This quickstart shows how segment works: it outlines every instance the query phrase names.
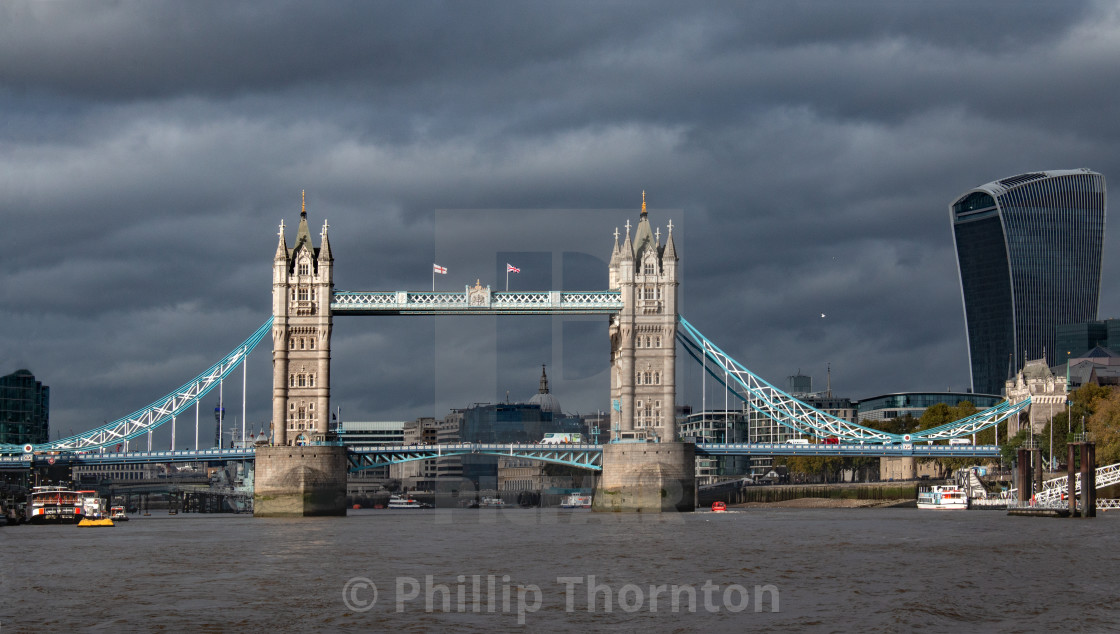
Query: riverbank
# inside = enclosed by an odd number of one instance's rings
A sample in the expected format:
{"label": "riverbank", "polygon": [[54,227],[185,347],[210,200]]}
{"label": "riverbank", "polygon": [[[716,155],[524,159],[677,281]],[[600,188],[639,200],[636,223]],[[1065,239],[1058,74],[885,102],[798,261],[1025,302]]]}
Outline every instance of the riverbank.
{"label": "riverbank", "polygon": [[771,502],[752,502],[730,505],[729,508],[741,509],[760,508],[820,509],[825,508],[897,508],[916,507],[916,501],[912,499],[899,498],[893,499],[864,499],[805,497]]}
{"label": "riverbank", "polygon": [[837,508],[844,508],[838,504],[849,504],[855,502],[871,502],[875,504],[889,502],[888,506],[904,501],[917,499],[918,483],[877,482],[870,483],[799,484],[795,485],[747,486],[700,491],[699,506],[706,507],[717,501],[722,501],[730,505],[738,505],[752,503],[778,503],[806,498],[813,499],[823,498],[837,501]]}

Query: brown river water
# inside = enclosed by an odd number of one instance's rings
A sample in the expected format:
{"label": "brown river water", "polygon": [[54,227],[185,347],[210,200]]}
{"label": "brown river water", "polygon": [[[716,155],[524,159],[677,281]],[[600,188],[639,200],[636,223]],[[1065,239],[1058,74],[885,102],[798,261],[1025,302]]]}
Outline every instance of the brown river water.
{"label": "brown river water", "polygon": [[78,629],[121,631],[546,631],[732,632],[739,631],[1100,631],[1119,629],[1120,511],[1092,519],[1019,518],[992,511],[937,512],[912,509],[797,509],[749,508],[721,514],[615,515],[556,509],[357,510],[345,518],[257,519],[248,516],[153,513],[110,528],[81,529],[71,525],[0,527],[5,562],[0,573],[0,632]]}

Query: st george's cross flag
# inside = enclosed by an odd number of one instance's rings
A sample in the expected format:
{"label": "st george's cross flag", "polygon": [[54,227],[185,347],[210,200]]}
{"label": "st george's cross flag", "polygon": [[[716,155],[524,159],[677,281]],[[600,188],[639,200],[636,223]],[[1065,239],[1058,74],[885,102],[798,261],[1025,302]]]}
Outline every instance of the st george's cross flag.
{"label": "st george's cross flag", "polygon": [[437,264],[433,264],[433,274],[447,274],[447,268]]}

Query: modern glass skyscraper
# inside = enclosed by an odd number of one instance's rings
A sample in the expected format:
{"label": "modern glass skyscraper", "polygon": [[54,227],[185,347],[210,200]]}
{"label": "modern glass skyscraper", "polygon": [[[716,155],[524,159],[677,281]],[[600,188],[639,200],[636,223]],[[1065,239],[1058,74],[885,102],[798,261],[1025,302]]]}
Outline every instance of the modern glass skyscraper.
{"label": "modern glass skyscraper", "polygon": [[1055,346],[1057,325],[1097,320],[1106,207],[1105,177],[1087,169],[1025,173],[986,184],[965,193],[949,205],[963,298],[973,391],[986,394],[1001,394],[1005,380],[1028,360],[1046,357],[1049,366],[1065,360]]}

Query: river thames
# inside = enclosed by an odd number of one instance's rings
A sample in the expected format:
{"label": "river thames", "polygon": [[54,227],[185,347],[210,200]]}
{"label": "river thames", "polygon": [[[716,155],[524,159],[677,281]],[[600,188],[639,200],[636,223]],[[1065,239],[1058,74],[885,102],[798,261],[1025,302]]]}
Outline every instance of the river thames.
{"label": "river thames", "polygon": [[345,518],[257,519],[242,515],[166,515],[165,510],[105,529],[79,529],[71,525],[5,527],[0,532],[7,560],[1,574],[0,632],[54,629],[247,631],[368,630],[433,631],[731,631],[965,631],[1114,630],[1118,623],[1116,554],[1120,549],[1119,513],[1081,520],[1009,517],[994,511],[942,512],[907,509],[751,509],[723,514],[616,515],[560,510],[357,510]]}

